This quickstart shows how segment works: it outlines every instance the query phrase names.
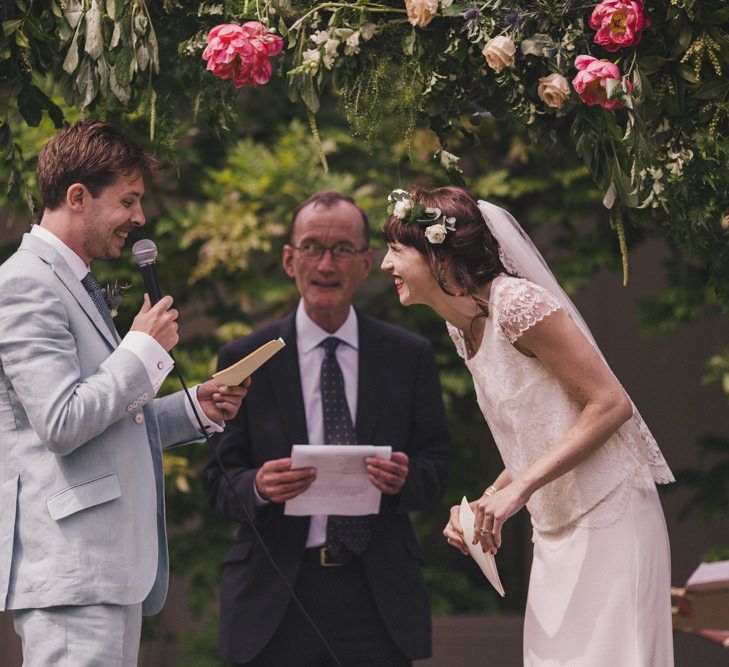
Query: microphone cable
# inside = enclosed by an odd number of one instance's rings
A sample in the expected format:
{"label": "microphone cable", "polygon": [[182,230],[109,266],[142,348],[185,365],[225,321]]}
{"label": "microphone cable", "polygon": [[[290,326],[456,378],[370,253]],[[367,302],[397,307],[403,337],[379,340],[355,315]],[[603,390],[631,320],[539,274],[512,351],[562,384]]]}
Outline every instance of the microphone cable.
{"label": "microphone cable", "polygon": [[344,667],[333,649],[315,622],[308,613],[289,582],[272,555],[243,500],[238,493],[226,469],[212,440],[206,431],[181,371],[171,351],[167,352],[173,360],[175,373],[181,385],[194,414],[200,430],[212,452],[225,481],[235,497],[251,527],[251,528],[267,559],[275,571],[284,583],[292,599],[320,640],[337,667]]}
{"label": "microphone cable", "polygon": [[[337,667],[344,667],[314,621],[306,610],[273,557],[244,502],[238,493],[226,470],[214,444],[206,431],[178,364],[171,351],[168,352],[174,363],[174,369],[194,414],[201,433],[213,454],[225,480],[241,508],[250,526],[268,561],[284,583],[294,602],[303,615],[305,619],[311,626],[334,661]],[[162,293],[157,278],[155,265],[158,253],[156,245],[151,239],[140,239],[132,246],[132,253],[141,275],[152,306],[161,299]]]}

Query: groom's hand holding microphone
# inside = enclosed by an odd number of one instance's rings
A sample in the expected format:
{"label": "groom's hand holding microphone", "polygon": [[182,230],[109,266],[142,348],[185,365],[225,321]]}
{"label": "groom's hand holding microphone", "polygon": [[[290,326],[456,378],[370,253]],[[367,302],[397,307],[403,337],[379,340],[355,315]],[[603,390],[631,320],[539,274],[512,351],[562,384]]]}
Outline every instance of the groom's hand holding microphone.
{"label": "groom's hand holding microphone", "polygon": [[[156,273],[157,247],[151,240],[143,239],[135,243],[132,250],[135,261],[142,275],[146,291],[143,304],[129,331],[141,331],[152,337],[165,351],[170,352],[179,341],[178,328],[178,311],[172,307],[173,299],[170,295],[162,296]],[[196,393],[200,406],[207,417],[214,422],[221,424],[226,420],[235,417],[246,394],[251,381],[248,377],[241,385],[232,387],[223,385],[212,379],[198,385]]]}
{"label": "groom's hand holding microphone", "polygon": [[179,342],[177,317],[179,312],[172,308],[173,300],[171,296],[165,296],[152,306],[149,295],[145,292],[143,305],[133,321],[130,331],[141,331],[152,337],[168,352]]}

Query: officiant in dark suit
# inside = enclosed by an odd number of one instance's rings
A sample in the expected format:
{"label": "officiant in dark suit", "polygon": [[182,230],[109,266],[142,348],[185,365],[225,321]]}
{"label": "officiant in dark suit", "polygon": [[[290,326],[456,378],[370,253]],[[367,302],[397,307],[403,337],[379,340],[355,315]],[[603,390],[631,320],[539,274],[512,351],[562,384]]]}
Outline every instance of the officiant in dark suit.
{"label": "officiant in dark suit", "polygon": [[[217,447],[225,467],[271,553],[341,663],[346,666],[400,667],[431,655],[430,607],[421,572],[422,554],[407,514],[438,501],[445,487],[450,449],[450,439],[432,347],[425,339],[362,314],[352,307],[353,294],[370,272],[372,261],[366,215],[349,197],[327,192],[314,195],[295,209],[289,242],[283,249],[283,269],[296,283],[301,299],[296,310],[283,319],[221,348],[218,367],[225,368],[272,338],[282,337],[287,346],[254,374],[254,379],[240,413],[217,439]],[[206,488],[212,508],[241,525],[222,567],[220,652],[223,658],[237,665],[325,667],[334,664],[324,644],[302,614],[256,540],[250,524],[212,459],[205,471]],[[284,516],[284,503],[309,488],[316,474],[312,468],[291,468],[291,448],[294,443],[390,445],[392,459],[366,458],[370,482],[383,493],[379,513],[363,517]]]}

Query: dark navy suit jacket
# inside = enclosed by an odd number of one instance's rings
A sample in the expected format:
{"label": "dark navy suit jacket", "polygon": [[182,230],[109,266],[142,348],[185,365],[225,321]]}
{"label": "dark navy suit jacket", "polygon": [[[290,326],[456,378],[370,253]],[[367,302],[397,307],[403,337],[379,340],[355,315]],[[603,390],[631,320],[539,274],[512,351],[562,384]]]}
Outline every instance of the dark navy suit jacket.
{"label": "dark navy suit jacket", "polygon": [[[400,650],[413,660],[429,657],[431,650],[430,607],[421,572],[422,554],[407,514],[438,501],[446,483],[451,442],[432,348],[428,341],[396,327],[357,313],[359,332],[359,362],[356,431],[358,443],[388,445],[409,455],[409,474],[403,489],[395,496],[383,495],[379,515],[371,515],[371,542],[361,558],[380,615]],[[308,442],[296,343],[295,315],[290,316],[221,348],[218,368],[227,367],[272,338],[283,337],[287,346],[253,374],[251,387],[236,418],[228,423],[225,432],[215,437],[218,452],[276,562],[293,587],[296,580],[309,529],[309,517],[284,516],[282,503],[255,507],[253,482],[258,468],[266,461],[290,456],[292,444]],[[205,470],[205,485],[213,509],[240,524],[237,537],[224,562],[221,585],[221,656],[233,662],[250,662],[273,636],[289,603],[290,594],[265,557],[242,510],[227,485],[214,458]],[[327,604],[324,590],[321,604]]]}

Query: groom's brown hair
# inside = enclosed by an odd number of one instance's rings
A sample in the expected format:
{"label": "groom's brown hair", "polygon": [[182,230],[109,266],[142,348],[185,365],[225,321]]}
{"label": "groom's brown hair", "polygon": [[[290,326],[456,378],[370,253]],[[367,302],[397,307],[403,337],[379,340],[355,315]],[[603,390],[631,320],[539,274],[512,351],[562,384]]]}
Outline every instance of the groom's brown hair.
{"label": "groom's brown hair", "polygon": [[45,144],[39,154],[37,170],[39,187],[44,208],[56,210],[65,200],[67,190],[73,183],[80,183],[86,186],[93,197],[97,197],[101,190],[115,182],[119,175],[127,176],[137,171],[144,178],[160,168],[159,160],[121,132],[118,128],[107,122],[91,119],[83,119],[65,128]]}

